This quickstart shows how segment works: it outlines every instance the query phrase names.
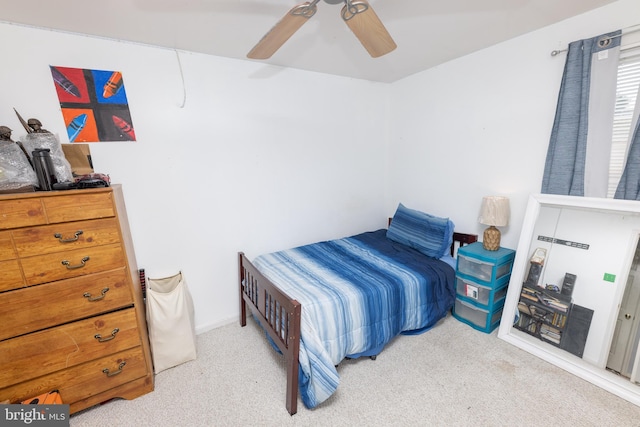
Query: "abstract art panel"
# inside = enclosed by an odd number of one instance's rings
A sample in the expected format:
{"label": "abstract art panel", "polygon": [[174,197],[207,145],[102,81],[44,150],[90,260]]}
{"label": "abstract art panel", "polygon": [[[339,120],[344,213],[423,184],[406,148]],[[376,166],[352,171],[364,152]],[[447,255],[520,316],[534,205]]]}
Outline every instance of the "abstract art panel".
{"label": "abstract art panel", "polygon": [[119,71],[92,70],[54,66],[50,66],[52,75],[70,142],[134,141],[136,140],[122,75]]}

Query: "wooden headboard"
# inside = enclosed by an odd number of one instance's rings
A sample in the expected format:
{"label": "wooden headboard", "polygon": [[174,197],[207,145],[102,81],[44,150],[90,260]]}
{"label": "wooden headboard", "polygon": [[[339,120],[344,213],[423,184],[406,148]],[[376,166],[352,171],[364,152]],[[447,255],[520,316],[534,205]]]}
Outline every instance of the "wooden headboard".
{"label": "wooden headboard", "polygon": [[473,243],[478,241],[478,235],[472,234],[453,232],[453,239],[452,244],[450,249],[451,253],[451,256],[454,256],[456,248],[456,243],[458,243],[457,248],[468,244]]}

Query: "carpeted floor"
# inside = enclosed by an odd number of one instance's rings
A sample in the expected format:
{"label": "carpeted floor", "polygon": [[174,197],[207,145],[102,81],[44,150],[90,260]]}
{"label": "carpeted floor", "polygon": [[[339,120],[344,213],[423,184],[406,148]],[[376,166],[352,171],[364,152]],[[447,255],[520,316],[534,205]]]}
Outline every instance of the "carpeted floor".
{"label": "carpeted floor", "polygon": [[390,343],[375,361],[369,359],[345,360],[337,367],[342,381],[336,393],[316,409],[310,411],[299,401],[297,414],[290,417],[285,408],[285,368],[282,357],[274,352],[253,320],[244,329],[233,323],[198,336],[198,359],[159,373],[156,377],[155,391],[132,401],[115,400],[73,415],[70,422],[72,427],[121,426],[281,426],[292,425],[335,426],[519,426],[567,425],[572,426],[640,426],[640,408],[620,398],[498,339],[496,335],[478,332],[449,316],[431,330],[419,336],[400,336]]}

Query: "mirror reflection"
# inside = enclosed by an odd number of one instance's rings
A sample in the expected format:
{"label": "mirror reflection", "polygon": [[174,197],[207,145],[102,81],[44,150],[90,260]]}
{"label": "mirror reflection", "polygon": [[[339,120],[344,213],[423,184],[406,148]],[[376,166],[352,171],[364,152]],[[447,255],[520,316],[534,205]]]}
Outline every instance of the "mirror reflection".
{"label": "mirror reflection", "polygon": [[630,400],[640,401],[640,388],[635,384],[640,377],[638,365],[638,343],[640,339],[640,285],[638,239],[640,231],[640,203],[627,201],[551,195],[535,195],[530,198],[526,213],[499,332],[499,337]]}

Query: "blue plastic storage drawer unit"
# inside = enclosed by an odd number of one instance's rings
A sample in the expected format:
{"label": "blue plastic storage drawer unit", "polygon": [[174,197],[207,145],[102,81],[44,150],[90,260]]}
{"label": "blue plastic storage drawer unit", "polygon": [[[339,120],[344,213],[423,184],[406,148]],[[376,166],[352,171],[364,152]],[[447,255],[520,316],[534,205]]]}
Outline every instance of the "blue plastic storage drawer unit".
{"label": "blue plastic storage drawer unit", "polygon": [[499,325],[511,274],[515,251],[507,248],[500,248],[496,251],[491,251],[484,249],[482,243],[477,242],[460,248],[458,252],[456,279],[456,300],[452,312],[455,318],[483,332],[490,333]]}

